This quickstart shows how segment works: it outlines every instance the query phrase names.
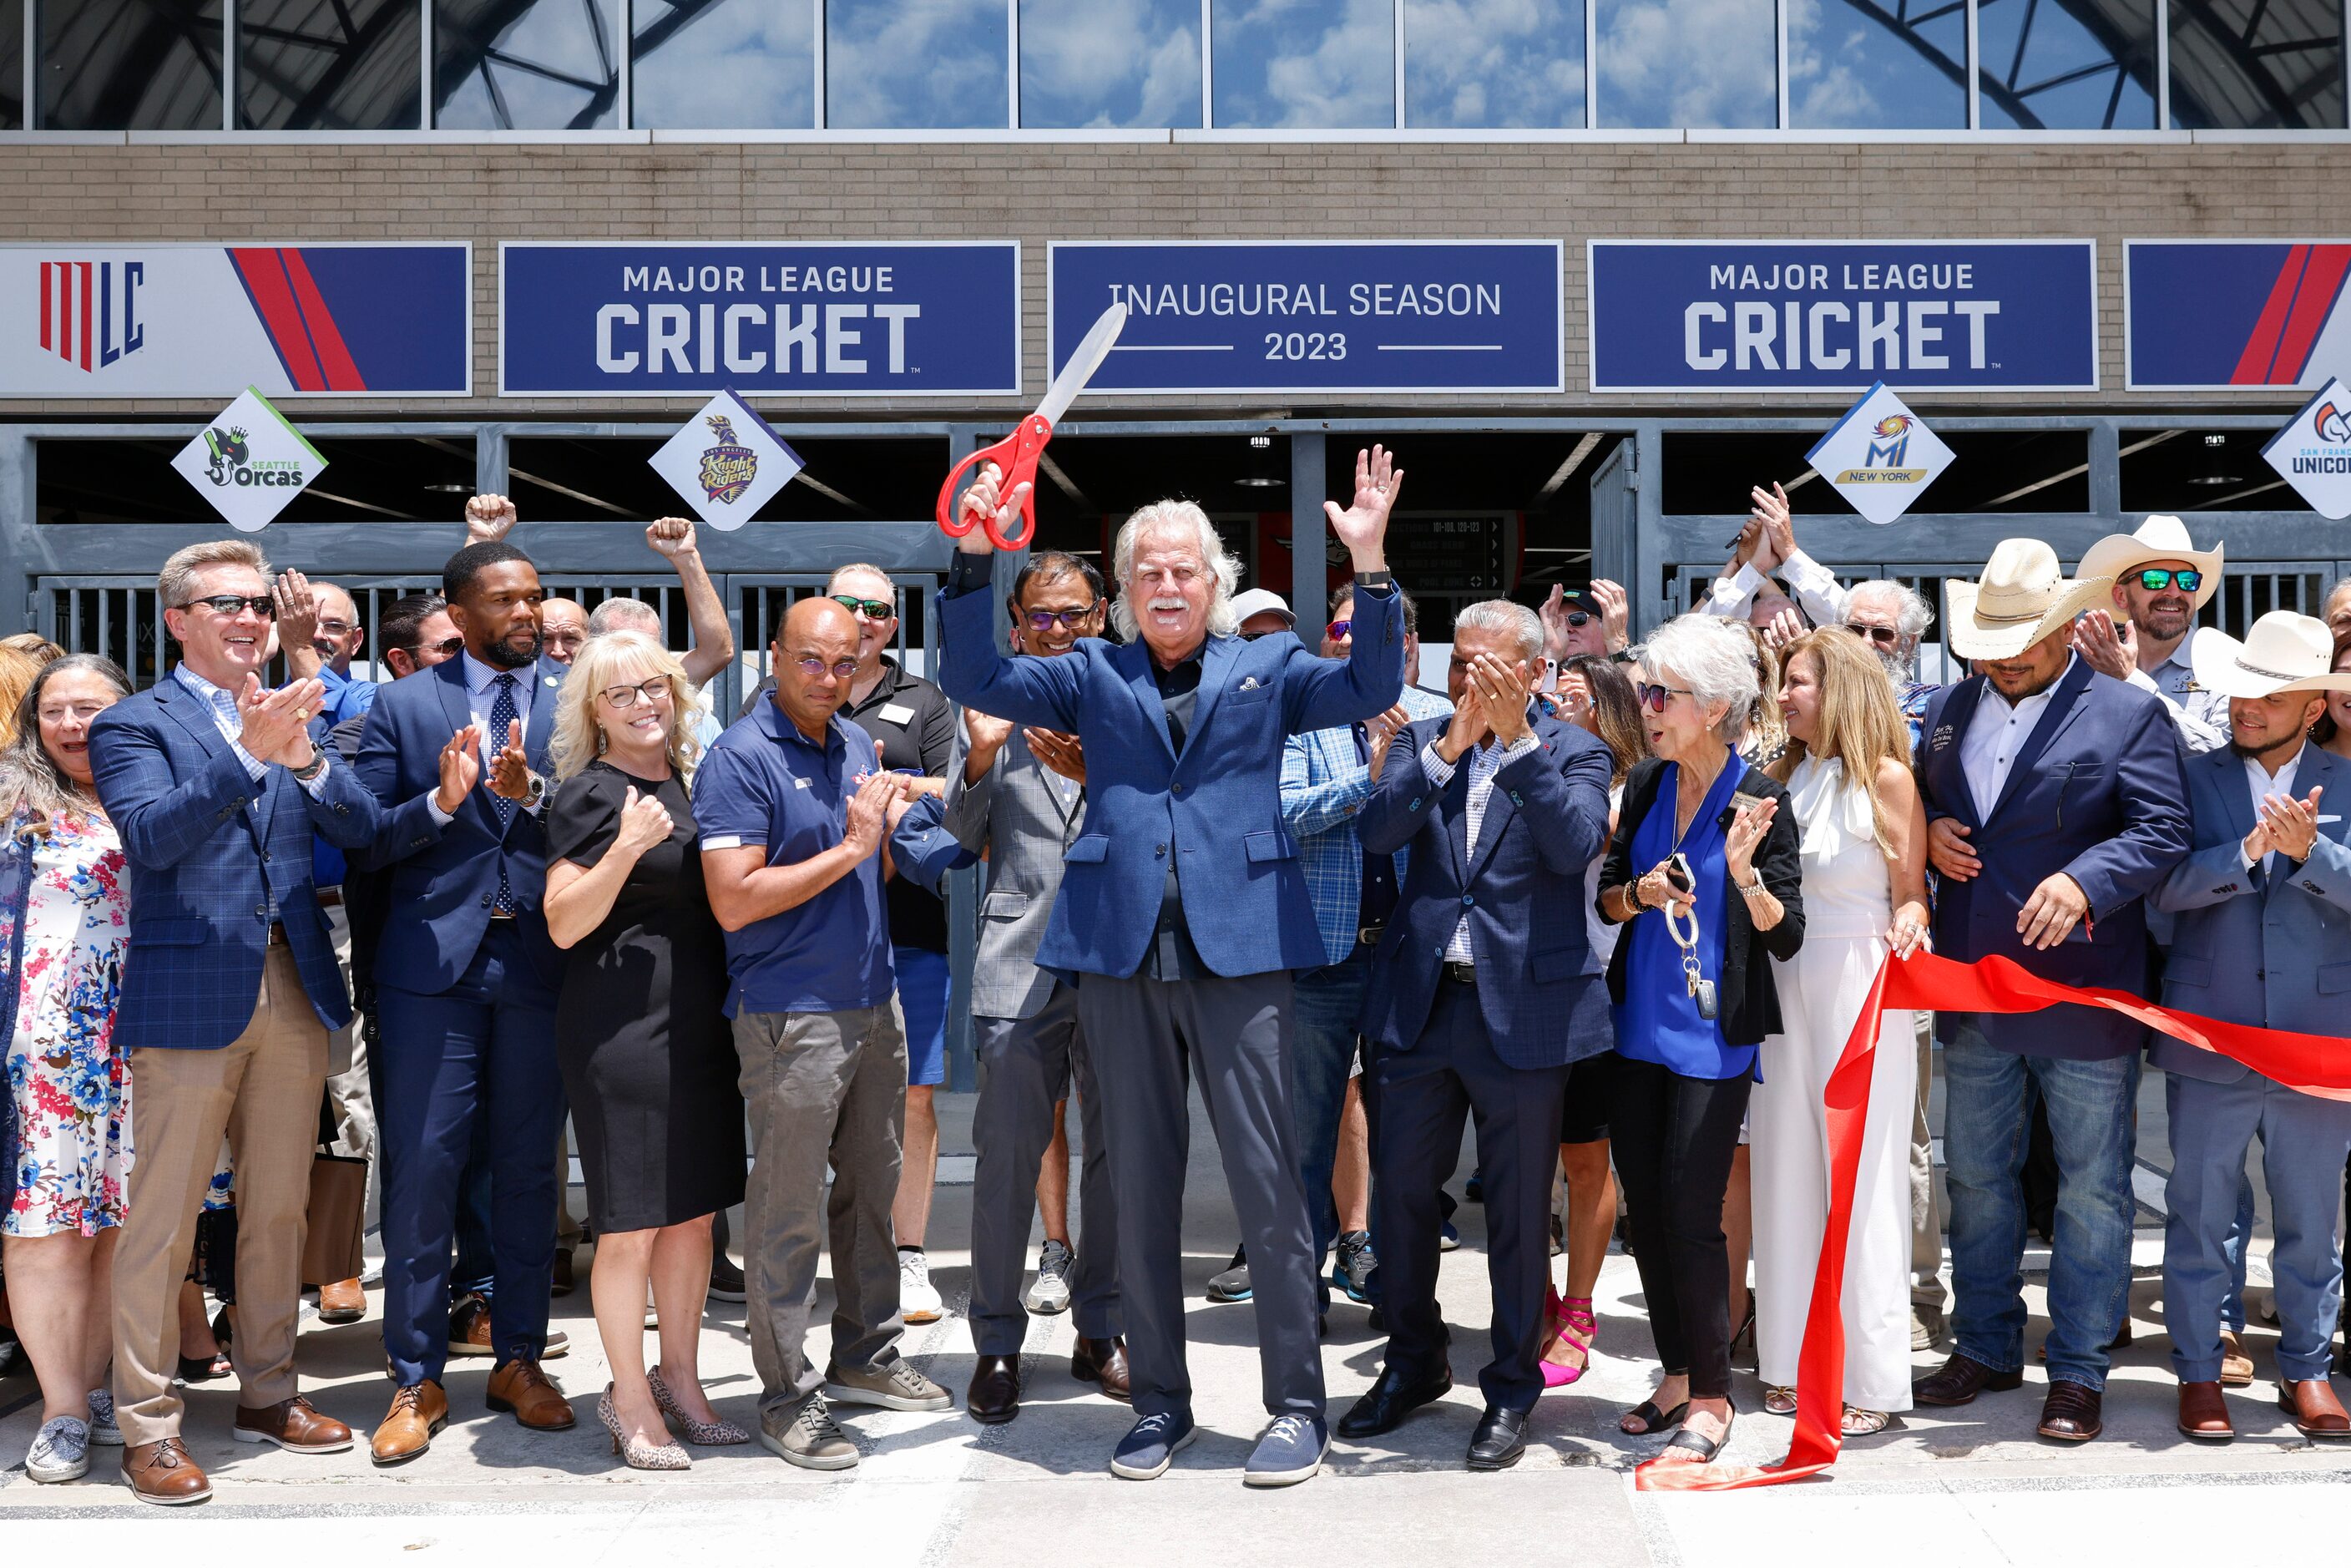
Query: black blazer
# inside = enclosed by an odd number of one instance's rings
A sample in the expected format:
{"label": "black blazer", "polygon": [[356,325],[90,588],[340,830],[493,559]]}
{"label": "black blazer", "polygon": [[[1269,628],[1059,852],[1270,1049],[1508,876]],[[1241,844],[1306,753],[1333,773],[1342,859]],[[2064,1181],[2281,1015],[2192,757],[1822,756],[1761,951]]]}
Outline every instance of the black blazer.
{"label": "black blazer", "polygon": [[[1725,935],[1723,971],[1717,980],[1719,1004],[1719,1024],[1725,1043],[1735,1046],[1759,1045],[1766,1035],[1782,1030],[1775,980],[1769,964],[1750,957],[1757,946],[1771,957],[1792,959],[1802,945],[1804,923],[1801,892],[1800,831],[1782,784],[1750,766],[1734,793],[1780,802],[1780,809],[1754,856],[1754,870],[1783,906],[1783,919],[1768,932],[1756,931],[1742,897],[1733,886],[1726,890],[1729,928]],[[1651,809],[1656,805],[1665,763],[1649,758],[1634,766],[1626,779],[1615,831],[1607,850],[1600,883],[1602,919],[1610,919],[1604,903],[1608,891],[1623,885],[1651,868],[1632,866],[1631,842]],[[1612,1000],[1621,1005],[1625,999],[1628,944],[1619,940],[1606,974]]]}

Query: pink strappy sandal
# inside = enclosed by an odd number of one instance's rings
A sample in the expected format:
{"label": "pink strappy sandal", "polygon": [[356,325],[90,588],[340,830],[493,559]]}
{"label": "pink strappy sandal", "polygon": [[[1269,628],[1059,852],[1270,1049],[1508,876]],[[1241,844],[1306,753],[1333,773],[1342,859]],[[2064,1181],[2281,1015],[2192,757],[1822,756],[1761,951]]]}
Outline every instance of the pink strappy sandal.
{"label": "pink strappy sandal", "polygon": [[1541,1367],[1546,1389],[1567,1386],[1578,1381],[1588,1370],[1598,1328],[1590,1298],[1562,1298],[1554,1290],[1548,1291],[1545,1312],[1545,1344],[1559,1343],[1575,1347],[1583,1353],[1583,1364],[1578,1366],[1544,1359]]}

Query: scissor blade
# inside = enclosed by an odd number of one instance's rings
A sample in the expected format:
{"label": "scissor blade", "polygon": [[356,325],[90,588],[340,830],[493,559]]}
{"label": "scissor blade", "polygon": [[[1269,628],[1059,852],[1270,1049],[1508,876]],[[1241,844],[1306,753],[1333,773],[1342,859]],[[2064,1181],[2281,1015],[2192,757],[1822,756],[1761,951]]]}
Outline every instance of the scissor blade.
{"label": "scissor blade", "polygon": [[1121,332],[1128,313],[1125,302],[1115,302],[1098,319],[1054,381],[1037,412],[1049,424],[1057,423],[1099,367]]}

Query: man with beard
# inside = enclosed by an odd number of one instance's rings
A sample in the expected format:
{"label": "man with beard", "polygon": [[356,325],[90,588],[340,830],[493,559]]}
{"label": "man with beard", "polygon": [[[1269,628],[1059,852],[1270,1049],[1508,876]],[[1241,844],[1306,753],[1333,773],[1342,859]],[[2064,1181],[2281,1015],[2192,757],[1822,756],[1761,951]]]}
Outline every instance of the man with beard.
{"label": "man with beard", "polygon": [[2173,716],[2182,746],[2191,754],[2210,751],[2230,744],[2230,706],[2226,696],[2198,683],[2192,662],[2193,644],[2214,632],[2196,628],[2196,616],[2218,591],[2224,565],[2224,548],[2217,543],[2210,552],[2196,552],[2185,525],[2176,516],[2149,516],[2135,533],[2108,535],[2094,544],[2083,558],[2077,578],[2111,577],[2113,611],[2091,610],[2075,627],[2075,646],[2092,668],[2159,695]]}
{"label": "man with beard", "polygon": [[541,658],[540,583],[530,559],[509,544],[485,541],[462,548],[444,567],[444,594],[464,651],[420,675],[381,687],[361,737],[360,777],[388,808],[430,794],[424,824],[391,842],[375,867],[392,877],[391,907],[378,942],[374,969],[381,1023],[381,1215],[386,1260],[383,1340],[398,1390],[371,1447],[378,1465],[421,1455],[448,1417],[441,1377],[448,1348],[447,1279],[458,1186],[479,1115],[491,1126],[494,1367],[486,1401],[533,1430],[563,1430],[575,1423],[569,1404],[538,1367],[546,1341],[557,1195],[550,1159],[563,1109],[553,1031],[560,962],[543,918],[546,844],[542,816],[559,671]]}

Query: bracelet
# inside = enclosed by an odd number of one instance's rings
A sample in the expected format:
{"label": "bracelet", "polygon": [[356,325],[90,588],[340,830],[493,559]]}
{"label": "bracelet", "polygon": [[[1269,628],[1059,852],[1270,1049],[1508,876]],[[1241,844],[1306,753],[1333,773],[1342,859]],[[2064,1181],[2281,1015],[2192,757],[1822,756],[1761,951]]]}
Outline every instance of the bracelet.
{"label": "bracelet", "polygon": [[288,769],[298,781],[308,783],[317,779],[328,765],[327,753],[322,749],[314,747],[314,756],[311,763],[303,768]]}
{"label": "bracelet", "polygon": [[1737,884],[1737,889],[1743,896],[1751,897],[1766,894],[1768,889],[1759,875],[1753,883],[1747,884]]}

